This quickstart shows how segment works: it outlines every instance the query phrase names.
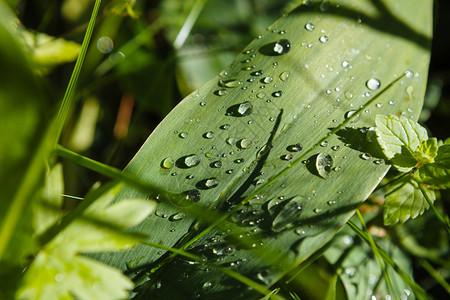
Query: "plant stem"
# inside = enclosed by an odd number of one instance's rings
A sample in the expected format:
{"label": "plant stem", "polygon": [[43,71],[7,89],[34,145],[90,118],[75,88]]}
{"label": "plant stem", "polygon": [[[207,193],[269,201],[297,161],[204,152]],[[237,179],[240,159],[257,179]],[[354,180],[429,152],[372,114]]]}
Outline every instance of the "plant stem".
{"label": "plant stem", "polygon": [[419,262],[422,267],[446,290],[446,292],[450,294],[450,284],[446,282],[446,281],[433,267],[427,260],[423,259],[422,258]]}
{"label": "plant stem", "polygon": [[[231,270],[214,264],[204,260],[200,257],[188,252],[179,249],[168,247],[163,245],[145,241],[142,244],[172,252],[172,253],[186,257],[195,261],[202,264],[205,264],[216,269],[221,272],[243,283],[264,295],[267,295],[272,293],[271,291],[262,285],[237,272]],[[285,298],[275,294],[272,294],[270,298],[281,300]]]}
{"label": "plant stem", "polygon": [[378,250],[378,248],[370,233],[360,212],[359,209],[356,212],[356,214],[361,223],[362,226],[368,238],[368,241],[379,263],[384,277],[389,291],[392,295],[395,295],[395,298],[399,298],[393,286],[391,278],[388,272],[381,256]]}
{"label": "plant stem", "polygon": [[416,181],[417,184],[428,204],[429,204],[439,221],[441,221],[447,231],[447,232],[450,236],[450,225],[449,221],[440,214],[436,208],[426,192],[426,191],[420,182]]}
{"label": "plant stem", "polygon": [[[375,244],[384,262],[394,269],[395,272],[402,278],[404,282],[408,284],[415,294],[418,299],[431,299],[426,293],[421,286],[416,283],[410,276],[399,267],[388,253],[387,253],[377,245]],[[366,233],[359,228],[356,224],[349,220],[347,224],[361,239],[370,244],[369,239]]]}
{"label": "plant stem", "polygon": [[162,190],[147,182],[142,180],[137,176],[131,173],[123,172],[120,170],[102,163],[96,161],[76,153],[67,149],[60,145],[55,146],[55,153],[56,155],[67,159],[75,163],[99,173],[110,178],[120,181],[122,181],[148,193],[152,193],[159,194],[163,197],[173,199],[181,198],[181,195],[168,192]]}
{"label": "plant stem", "polygon": [[76,86],[78,82],[79,77],[84,61],[94,28],[95,22],[99,9],[102,0],[96,0],[94,6],[85,36],[84,37],[81,48],[80,53],[78,57],[67,88],[64,95],[56,120],[56,134],[54,138],[54,146],[57,144],[69,112],[73,102]]}

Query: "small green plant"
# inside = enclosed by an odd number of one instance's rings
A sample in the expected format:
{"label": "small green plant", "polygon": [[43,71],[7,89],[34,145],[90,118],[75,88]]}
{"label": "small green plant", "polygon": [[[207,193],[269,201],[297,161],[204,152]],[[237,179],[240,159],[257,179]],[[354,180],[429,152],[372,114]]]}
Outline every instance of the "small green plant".
{"label": "small green plant", "polygon": [[[0,128],[0,153],[2,193],[0,204],[0,298],[10,299],[232,299],[398,299],[429,299],[428,287],[416,279],[411,268],[411,255],[448,294],[448,239],[450,223],[439,195],[450,187],[450,144],[428,136],[427,130],[416,122],[423,104],[430,54],[432,23],[432,1],[412,0],[385,1],[305,0],[296,9],[286,1],[287,13],[238,53],[202,54],[204,60],[189,60],[190,53],[198,50],[195,41],[211,34],[211,19],[223,20],[223,1],[163,1],[157,6],[162,16],[152,23],[145,23],[146,8],[133,1],[114,1],[101,7],[101,0],[96,0],[85,32],[82,44],[25,29],[6,3],[0,2],[0,65],[6,68],[0,75],[0,118],[5,125]],[[94,140],[95,123],[101,119],[97,97],[104,92],[103,85],[110,80],[123,89],[121,106],[114,131],[116,140],[110,158],[126,143],[127,131],[135,97],[141,112],[153,105],[145,96],[152,90],[163,100],[151,109],[163,115],[170,110],[174,85],[168,78],[172,62],[177,64],[177,91],[188,95],[162,121],[123,171],[72,151],[84,152]],[[44,88],[49,83],[54,67],[77,58],[57,114]],[[73,163],[95,172],[113,181],[105,184],[95,183],[82,198],[66,194],[65,187],[76,182]],[[115,53],[112,37],[122,18],[128,18],[127,30],[137,30]],[[213,66],[229,55],[235,58],[219,75],[197,89],[196,81],[203,83]],[[166,61],[159,56],[156,44],[163,30],[173,39]],[[188,38],[196,20],[206,33]],[[62,12],[73,18],[71,11],[76,1],[64,1]],[[431,241],[417,233],[430,231]],[[53,7],[41,23],[49,23]],[[245,8],[244,1],[234,7],[239,12]],[[15,0],[7,3],[14,8],[20,8]],[[208,18],[200,18],[202,10],[209,12]],[[77,101],[83,106],[78,116]]]}

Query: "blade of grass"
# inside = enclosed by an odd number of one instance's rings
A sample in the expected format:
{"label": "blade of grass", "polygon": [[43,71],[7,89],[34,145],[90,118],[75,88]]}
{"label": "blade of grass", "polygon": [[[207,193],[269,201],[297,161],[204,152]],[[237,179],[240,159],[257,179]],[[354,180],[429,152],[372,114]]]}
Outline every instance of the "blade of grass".
{"label": "blade of grass", "polygon": [[206,4],[207,0],[197,0],[194,4],[189,14],[179,32],[173,44],[174,48],[177,49],[181,48],[189,35],[205,4]]}
{"label": "blade of grass", "polygon": [[447,232],[450,236],[450,223],[448,219],[449,218],[444,218],[438,211],[431,200],[420,182],[416,181],[423,195],[427,202],[430,206],[438,219],[444,226],[447,231]]}
{"label": "blade of grass", "polygon": [[449,295],[450,293],[450,284],[446,282],[446,280],[440,275],[438,271],[436,271],[433,267],[427,260],[423,259],[422,258],[419,262],[422,267],[442,286],[446,291]]}
{"label": "blade of grass", "polygon": [[[231,270],[214,264],[204,260],[200,257],[185,251],[179,249],[168,247],[163,245],[145,241],[141,243],[148,246],[154,247],[168,251],[169,251],[175,254],[180,255],[193,260],[199,263],[207,265],[214,268],[227,275],[243,283],[264,295],[268,295],[272,293],[272,291],[252,280],[241,274]],[[272,294],[270,298],[280,300],[285,299],[277,294]]]}
{"label": "blade of grass", "polygon": [[399,298],[397,293],[393,286],[391,278],[384,263],[382,258],[374,241],[369,231],[361,214],[359,210],[358,211],[357,209],[356,214],[359,219],[362,226],[367,235],[370,246],[377,259],[379,263],[384,277],[389,291],[391,295],[395,295],[395,298]]}
{"label": "blade of grass", "polygon": [[84,61],[94,28],[95,23],[101,2],[101,0],[96,0],[94,6],[88,26],[82,44],[79,56],[78,57],[67,88],[64,95],[56,120],[56,135],[54,138],[54,146],[57,144],[63,128],[64,124],[74,100],[74,96],[79,77]]}
{"label": "blade of grass", "polygon": [[149,183],[140,179],[139,177],[133,174],[124,172],[118,169],[91,159],[76,153],[67,149],[60,145],[56,145],[55,150],[56,155],[67,159],[75,163],[115,180],[122,181],[146,192],[161,194],[162,197],[169,197],[172,199],[180,198],[180,195],[161,190]]}
{"label": "blade of grass", "polygon": [[[388,253],[387,253],[377,245],[375,244],[384,262],[394,269],[395,272],[402,278],[404,282],[408,284],[415,294],[418,299],[431,299],[426,293],[421,286],[416,283],[411,277],[398,266]],[[356,224],[349,220],[347,224],[362,240],[369,244],[370,244],[370,239],[365,232],[360,229]]]}

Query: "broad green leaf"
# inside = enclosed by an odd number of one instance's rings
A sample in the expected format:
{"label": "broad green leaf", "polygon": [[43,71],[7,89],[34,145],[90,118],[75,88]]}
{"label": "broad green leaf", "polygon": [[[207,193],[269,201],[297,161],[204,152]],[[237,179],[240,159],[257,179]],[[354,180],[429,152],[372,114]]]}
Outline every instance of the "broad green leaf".
{"label": "broad green leaf", "polygon": [[420,168],[419,169],[415,176],[422,182],[442,188],[450,188],[450,145],[446,144],[439,147],[437,155],[434,160],[434,163],[426,165]]}
{"label": "broad green leaf", "polygon": [[148,200],[139,199],[127,200],[111,205],[112,200],[118,188],[113,188],[99,198],[52,240],[39,252],[25,274],[20,288],[17,293],[18,299],[47,299],[51,298],[62,299],[122,299],[128,296],[128,291],[133,287],[133,283],[117,269],[103,264],[81,255],[82,253],[98,251],[108,251],[129,249],[143,239],[144,235],[122,231],[128,227],[137,225],[154,209],[155,203]]}
{"label": "broad green leaf", "polygon": [[[148,195],[126,186],[118,194],[117,199],[148,197],[161,200],[154,214],[136,228],[152,235],[151,242],[180,247],[191,245],[187,250],[269,286],[324,245],[353,214],[355,209],[367,198],[389,169],[377,144],[367,141],[365,131],[375,125],[375,115],[399,114],[416,121],[422,104],[428,66],[431,29],[431,1],[403,0],[394,4],[390,1],[381,1],[374,5],[372,1],[314,1],[291,12],[279,20],[247,47],[224,72],[185,99],[172,111],[152,134],[126,169],[163,190],[189,194],[194,201],[186,208],[156,195]],[[102,260],[123,269],[132,269],[135,280],[144,286],[142,297],[168,298],[191,297],[254,297],[253,292],[221,273],[181,258],[166,261],[160,260],[165,252],[141,245],[125,255],[101,256]],[[229,222],[196,236],[204,228],[203,223],[196,223],[196,214],[204,213],[214,218],[234,210]],[[318,154],[329,155],[332,159],[324,165],[316,165]],[[153,266],[156,271],[148,283],[148,265],[157,261],[162,264]],[[174,160],[174,166],[163,163]],[[326,178],[328,164],[332,168]]]}
{"label": "broad green leaf", "polygon": [[[330,246],[323,255],[338,272],[339,276],[343,283],[347,294],[347,299],[371,299],[372,295],[379,299],[386,299],[389,294],[394,300],[396,295],[392,295],[387,287],[380,265],[375,256],[370,246],[356,236],[352,231],[347,228],[343,228],[333,240]],[[411,262],[407,255],[397,246],[393,242],[388,236],[383,238],[374,238],[377,244],[389,254],[399,266],[411,276],[412,274]],[[414,295],[411,290],[390,267],[388,271],[391,277],[396,294],[402,299],[414,299]]]}
{"label": "broad green leaf", "polygon": [[[404,181],[390,187],[387,191],[387,195],[384,204],[384,225],[392,225],[398,222],[405,223],[409,218],[413,219],[420,215],[429,208],[429,205],[418,187],[416,182],[412,181]],[[432,201],[436,200],[435,192],[432,190],[426,189],[427,194]]]}
{"label": "broad green leaf", "polygon": [[381,147],[386,157],[391,160],[394,165],[401,171],[406,172],[412,169],[417,164],[418,160],[415,154],[416,149],[420,146],[422,142],[426,141],[428,137],[426,130],[421,126],[415,122],[403,116],[398,117],[393,115],[385,116],[381,115],[377,115],[376,120],[376,126],[377,140]]}

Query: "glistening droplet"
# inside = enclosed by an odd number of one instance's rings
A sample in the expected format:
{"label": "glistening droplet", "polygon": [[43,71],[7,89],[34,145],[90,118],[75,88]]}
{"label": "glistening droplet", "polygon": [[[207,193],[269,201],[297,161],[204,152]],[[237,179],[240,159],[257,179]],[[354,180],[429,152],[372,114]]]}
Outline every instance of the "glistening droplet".
{"label": "glistening droplet", "polygon": [[370,79],[366,82],[366,87],[371,90],[377,90],[380,86],[381,84],[379,80],[374,78]]}
{"label": "glistening droplet", "polygon": [[110,53],[113,49],[114,45],[112,39],[106,36],[102,36],[104,37],[100,37],[97,42],[97,49],[102,53]]}
{"label": "glistening droplet", "polygon": [[280,55],[287,54],[290,50],[290,43],[288,40],[284,39],[279,41],[274,45],[273,50],[275,54]]}

